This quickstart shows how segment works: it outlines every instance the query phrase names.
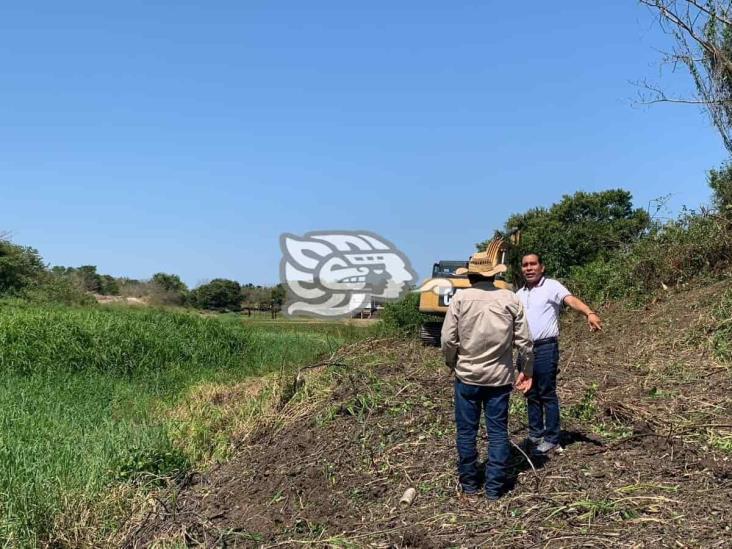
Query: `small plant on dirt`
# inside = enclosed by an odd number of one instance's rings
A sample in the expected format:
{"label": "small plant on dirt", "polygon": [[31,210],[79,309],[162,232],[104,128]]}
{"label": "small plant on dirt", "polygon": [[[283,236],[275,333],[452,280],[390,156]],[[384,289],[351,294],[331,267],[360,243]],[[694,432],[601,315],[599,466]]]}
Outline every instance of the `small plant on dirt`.
{"label": "small plant on dirt", "polygon": [[174,448],[158,449],[139,447],[130,447],[117,463],[115,476],[117,480],[141,483],[163,484],[166,480],[184,473],[190,467],[187,459],[181,452]]}
{"label": "small plant on dirt", "polygon": [[675,391],[663,390],[655,386],[648,391],[648,396],[653,399],[663,399],[673,397],[677,394]]}
{"label": "small plant on dirt", "polygon": [[711,432],[708,437],[709,444],[714,447],[719,449],[725,452],[732,453],[732,434],[723,435],[715,432]]}
{"label": "small plant on dirt", "polygon": [[295,534],[303,535],[303,534],[315,537],[321,536],[325,532],[325,528],[321,523],[311,522],[306,519],[298,519],[295,523],[293,530]]}
{"label": "small plant on dirt", "polygon": [[567,412],[568,416],[584,421],[590,421],[594,419],[597,413],[597,401],[596,403],[598,388],[597,383],[592,383],[590,386],[585,392],[580,402],[571,406]]}
{"label": "small plant on dirt", "polygon": [[526,417],[527,411],[527,407],[526,398],[522,395],[512,395],[510,399],[509,410],[509,417]]}
{"label": "small plant on dirt", "polygon": [[331,464],[332,463],[325,462],[323,466],[323,472],[326,479],[330,484],[336,484],[337,478],[335,472],[335,465]]}
{"label": "small plant on dirt", "polygon": [[284,496],[282,490],[278,490],[273,496],[268,504],[272,505],[278,503],[284,499]]}
{"label": "small plant on dirt", "polygon": [[577,501],[557,508],[547,518],[551,518],[561,513],[570,514],[581,513],[577,516],[577,520],[586,521],[589,527],[595,519],[600,516],[608,516],[617,514],[624,520],[629,520],[637,517],[639,515],[633,510],[622,507],[615,501],[608,499],[595,500],[589,499]]}

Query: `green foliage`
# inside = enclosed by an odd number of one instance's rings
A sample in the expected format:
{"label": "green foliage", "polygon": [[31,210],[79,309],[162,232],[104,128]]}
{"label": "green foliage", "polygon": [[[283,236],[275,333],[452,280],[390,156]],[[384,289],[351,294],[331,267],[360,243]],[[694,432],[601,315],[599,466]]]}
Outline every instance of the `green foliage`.
{"label": "green foliage", "polygon": [[119,295],[120,289],[118,283],[116,279],[110,275],[100,275],[100,293],[103,295]]}
{"label": "green foliage", "polygon": [[134,445],[124,450],[118,458],[113,467],[115,480],[143,483],[161,484],[169,478],[178,476],[189,468],[190,464],[185,455],[178,449],[168,444],[164,448],[159,448]]}
{"label": "green foliage", "polygon": [[419,312],[419,293],[411,292],[398,301],[385,304],[384,308],[381,313],[381,324],[385,331],[402,335],[413,336],[419,334],[420,327],[423,323],[442,319]]}
{"label": "green foliage", "polygon": [[233,367],[238,364],[248,345],[247,333],[236,326],[208,319],[192,313],[175,313],[163,314],[157,310],[106,307],[70,309],[59,307],[52,308],[4,306],[0,315],[0,370],[7,374],[33,375],[63,372],[101,371],[109,374],[131,376],[146,372],[157,372],[184,364],[191,367],[202,366],[213,362],[223,367]]}
{"label": "green foliage", "polygon": [[708,175],[708,183],[713,193],[713,202],[718,211],[728,217],[732,217],[732,165],[728,164],[717,170],[711,169]]}
{"label": "green foliage", "polygon": [[149,300],[151,304],[162,305],[176,305],[180,306],[186,304],[189,294],[186,284],[182,281],[178,275],[163,273],[155,273],[150,280],[150,291]]}
{"label": "green foliage", "polygon": [[241,288],[238,282],[225,279],[215,279],[210,282],[202,285],[191,292],[191,300],[193,305],[198,308],[203,309],[223,311],[236,311],[240,310],[241,304]]}
{"label": "green foliage", "polygon": [[[510,249],[508,261],[513,273],[520,273],[520,260],[526,253],[537,253],[541,255],[548,272],[553,276],[561,278],[568,276],[572,269],[608,257],[613,251],[625,248],[646,230],[650,223],[649,215],[644,210],[633,208],[631,193],[620,189],[592,193],[578,192],[571,196],[565,195],[562,200],[548,208],[534,208],[525,213],[512,215],[505,224],[505,233],[509,234],[518,228],[520,236],[519,242]],[[479,249],[484,249],[487,242],[478,244]]]}
{"label": "green foliage", "polygon": [[30,247],[19,246],[6,240],[0,240],[0,295],[10,295],[15,294],[24,289],[37,284],[46,271],[43,261],[37,250]]}
{"label": "green foliage", "polygon": [[32,303],[45,304],[56,304],[86,306],[93,306],[97,303],[94,297],[90,294],[82,290],[76,283],[66,276],[59,275],[53,272],[47,272],[42,276],[38,282],[24,289],[19,295]]}
{"label": "green foliage", "polygon": [[271,291],[271,297],[272,303],[278,307],[282,307],[287,297],[287,291],[285,286],[281,283],[273,287]]}
{"label": "green foliage", "polygon": [[180,278],[178,275],[159,272],[153,275],[151,279],[151,282],[159,287],[163,290],[169,292],[176,292],[185,293],[188,289],[185,283]]}
{"label": "green foliage", "polygon": [[102,282],[101,275],[97,271],[97,267],[92,265],[84,265],[75,269],[71,268],[68,269],[69,273],[76,276],[82,288],[86,291],[99,294],[102,292]]}
{"label": "green foliage", "polygon": [[712,339],[712,346],[714,354],[721,360],[727,362],[732,362],[732,290],[727,290],[723,295],[721,301],[713,308],[712,315],[716,324],[714,328]]}
{"label": "green foliage", "polygon": [[314,362],[340,342],[324,334],[282,332],[279,328],[245,327],[237,319],[205,318],[197,314],[148,309],[143,310],[120,307],[99,307],[92,309],[40,306],[16,300],[15,305],[0,303],[0,452],[0,543],[13,547],[66,546],[69,539],[53,540],[53,530],[63,514],[83,509],[84,529],[94,528],[94,513],[106,514],[112,520],[125,520],[129,514],[122,494],[132,493],[115,487],[119,481],[148,485],[162,482],[195,464],[195,458],[212,454],[217,444],[230,446],[229,439],[219,442],[219,434],[212,426],[197,440],[191,440],[180,418],[170,413],[200,385],[234,385],[247,377],[294,365]]}
{"label": "green foliage", "polygon": [[101,295],[120,295],[120,287],[118,281],[110,275],[102,275],[97,272],[97,267],[93,265],[85,265],[77,268],[57,266],[52,267],[51,273],[59,277],[64,277],[77,286],[81,291],[93,293]]}
{"label": "green foliage", "polygon": [[607,257],[600,257],[591,263],[571,270],[568,284],[578,296],[598,305],[606,301],[629,297],[640,302],[646,301],[664,286],[668,288],[684,284],[701,275],[719,275],[732,265],[732,234],[729,230],[727,221],[715,213],[686,211],[678,219],[656,226],[626,249],[619,250]]}
{"label": "green foliage", "polygon": [[597,397],[598,387],[597,383],[592,383],[586,390],[580,402],[571,406],[566,413],[570,416],[585,421],[589,421],[593,420],[597,413]]}

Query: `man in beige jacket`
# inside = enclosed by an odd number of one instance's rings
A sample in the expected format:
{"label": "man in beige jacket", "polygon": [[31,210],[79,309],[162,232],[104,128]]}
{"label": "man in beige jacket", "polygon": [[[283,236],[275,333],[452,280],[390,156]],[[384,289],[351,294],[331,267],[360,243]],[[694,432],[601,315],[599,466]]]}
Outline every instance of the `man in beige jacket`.
{"label": "man in beige jacket", "polygon": [[442,349],[447,365],[455,372],[455,415],[457,439],[459,481],[465,494],[479,494],[481,489],[478,482],[476,437],[478,433],[481,411],[484,413],[488,438],[488,457],[485,467],[485,494],[488,499],[498,499],[505,490],[506,468],[510,453],[508,430],[509,397],[514,383],[515,368],[511,348],[516,347],[521,358],[522,370],[516,379],[516,388],[525,393],[531,388],[533,360],[532,343],[522,303],[512,291],[497,288],[494,284],[494,276],[506,270],[506,265],[494,265],[484,253],[476,253],[471,257],[468,268],[463,271],[470,279],[471,287],[457,292],[450,303],[442,330]]}

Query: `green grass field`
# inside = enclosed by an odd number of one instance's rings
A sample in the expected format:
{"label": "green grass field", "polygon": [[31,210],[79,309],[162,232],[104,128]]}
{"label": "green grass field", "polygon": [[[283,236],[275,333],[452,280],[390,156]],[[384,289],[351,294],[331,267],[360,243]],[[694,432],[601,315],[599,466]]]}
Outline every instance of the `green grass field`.
{"label": "green grass field", "polygon": [[186,394],[205,384],[234,384],[246,378],[314,361],[343,342],[365,335],[369,330],[335,323],[300,323],[248,321],[232,316],[206,318],[192,313],[126,308],[65,308],[0,304],[0,366],[4,374],[0,383],[0,543],[7,546],[32,546],[63,541],[65,528],[87,526],[111,531],[118,528],[125,497],[109,500],[115,490],[154,484],[187,470],[206,450],[180,440],[181,424],[174,425],[168,414]]}

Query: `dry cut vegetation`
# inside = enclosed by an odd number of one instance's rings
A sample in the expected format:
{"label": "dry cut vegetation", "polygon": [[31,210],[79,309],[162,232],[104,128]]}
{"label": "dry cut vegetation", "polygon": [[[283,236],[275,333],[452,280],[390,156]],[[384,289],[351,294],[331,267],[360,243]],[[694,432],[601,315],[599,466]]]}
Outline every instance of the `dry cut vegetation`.
{"label": "dry cut vegetation", "polygon": [[[720,354],[717,340],[729,322],[719,316],[729,298],[724,283],[663,299],[640,310],[606,310],[606,333],[590,335],[580,318],[565,322],[560,376],[565,452],[546,461],[529,461],[516,450],[512,458],[513,489],[499,502],[464,500],[457,492],[451,381],[436,350],[398,340],[369,340],[344,347],[326,363],[303,371],[270,393],[270,406],[250,422],[231,461],[190,477],[178,489],[149,500],[138,521],[119,541],[129,547],[215,546],[238,547],[290,547],[313,546],[354,547],[580,547],[726,547],[732,535],[732,409],[730,364]],[[511,435],[516,442],[526,434],[524,399],[517,395],[512,400]],[[412,506],[399,505],[400,496],[410,486],[418,491]],[[229,406],[226,394],[211,397]]]}

